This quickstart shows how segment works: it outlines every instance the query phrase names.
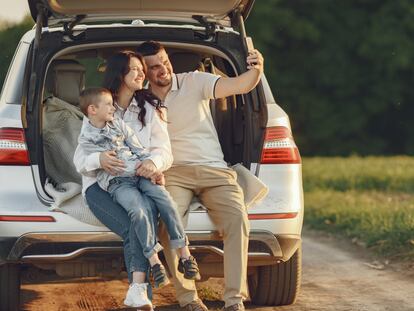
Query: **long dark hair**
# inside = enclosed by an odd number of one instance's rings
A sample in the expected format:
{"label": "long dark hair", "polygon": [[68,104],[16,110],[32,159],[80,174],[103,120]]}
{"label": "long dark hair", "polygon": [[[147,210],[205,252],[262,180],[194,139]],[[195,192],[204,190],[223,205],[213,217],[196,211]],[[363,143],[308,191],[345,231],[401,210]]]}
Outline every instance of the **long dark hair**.
{"label": "long dark hair", "polygon": [[[118,93],[124,81],[124,77],[129,73],[129,65],[131,58],[137,58],[142,64],[144,73],[147,74],[147,69],[142,55],[133,51],[125,50],[116,53],[109,58],[107,62],[103,83],[103,87],[109,89],[112,94],[114,101],[118,101]],[[141,123],[143,128],[145,125],[145,118],[146,112],[145,103],[147,102],[155,108],[161,119],[165,121],[162,110],[162,108],[166,108],[162,103],[160,99],[147,89],[142,89],[134,92],[134,96],[140,109],[138,116],[138,119]]]}

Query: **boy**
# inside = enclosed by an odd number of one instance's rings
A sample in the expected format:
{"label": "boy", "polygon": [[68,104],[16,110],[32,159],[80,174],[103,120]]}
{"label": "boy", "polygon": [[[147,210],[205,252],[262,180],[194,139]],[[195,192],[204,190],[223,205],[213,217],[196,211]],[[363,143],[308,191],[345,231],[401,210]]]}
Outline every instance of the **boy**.
{"label": "boy", "polygon": [[162,248],[156,241],[156,235],[155,224],[151,215],[141,215],[144,213],[149,214],[151,209],[144,207],[146,200],[142,200],[141,192],[154,202],[162,220],[166,224],[170,238],[171,248],[176,249],[181,259],[179,263],[179,270],[187,279],[196,280],[200,279],[199,269],[195,260],[191,255],[188,248],[188,241],[174,202],[164,186],[164,176],[160,172],[153,181],[136,175],[136,165],[149,156],[138,140],[132,129],[119,119],[114,119],[114,109],[112,96],[109,90],[102,88],[90,88],[81,92],[80,99],[80,109],[88,119],[89,123],[84,121],[78,141],[80,147],[88,154],[113,150],[117,153],[117,158],[125,162],[125,171],[117,176],[112,176],[101,168],[95,172],[86,172],[90,174],[96,174],[98,184],[103,190],[108,191],[113,199],[125,209],[130,217],[135,217],[138,213],[142,219],[139,228],[134,228],[144,251],[144,255],[149,261],[154,281],[156,287],[161,287],[169,283],[165,270],[157,254]]}

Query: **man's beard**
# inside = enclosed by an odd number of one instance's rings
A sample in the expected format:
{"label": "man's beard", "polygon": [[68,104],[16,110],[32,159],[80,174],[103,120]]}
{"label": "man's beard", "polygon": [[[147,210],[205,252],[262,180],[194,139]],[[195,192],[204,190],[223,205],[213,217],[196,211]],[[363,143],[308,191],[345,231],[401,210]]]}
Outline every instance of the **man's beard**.
{"label": "man's beard", "polygon": [[171,74],[168,79],[157,79],[155,82],[156,85],[161,87],[165,87],[170,85],[172,81],[172,79]]}

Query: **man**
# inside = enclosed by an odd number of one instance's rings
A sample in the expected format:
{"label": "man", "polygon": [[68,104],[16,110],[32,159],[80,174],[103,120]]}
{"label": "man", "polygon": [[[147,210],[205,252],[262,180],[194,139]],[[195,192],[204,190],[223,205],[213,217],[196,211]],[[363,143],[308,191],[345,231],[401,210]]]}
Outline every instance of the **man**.
{"label": "man", "polygon": [[[242,191],[237,183],[235,171],[227,167],[209,108],[209,99],[221,98],[236,94],[247,93],[256,86],[263,71],[263,58],[257,50],[252,50],[247,59],[248,71],[236,77],[227,78],[201,72],[174,74],[169,58],[163,46],[157,42],[147,41],[138,47],[137,52],[143,55],[147,66],[147,78],[152,92],[161,99],[168,110],[168,127],[174,160],[172,168],[165,172],[167,189],[177,203],[180,214],[186,224],[190,201],[195,194],[207,209],[210,217],[223,236],[224,246],[224,271],[225,287],[224,298],[226,311],[244,310],[243,301],[247,296],[247,263],[249,224]],[[194,282],[182,278],[176,271],[172,271],[178,302],[187,310],[203,311],[208,309],[198,298]],[[166,259],[171,270],[176,270],[177,260],[171,251],[165,250]]]}

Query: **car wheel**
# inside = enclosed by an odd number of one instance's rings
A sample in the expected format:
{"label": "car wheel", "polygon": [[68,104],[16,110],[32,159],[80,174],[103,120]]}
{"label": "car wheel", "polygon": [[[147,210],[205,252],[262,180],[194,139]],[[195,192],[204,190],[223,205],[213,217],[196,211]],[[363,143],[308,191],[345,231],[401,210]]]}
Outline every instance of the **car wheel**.
{"label": "car wheel", "polygon": [[1,287],[0,296],[0,302],[1,310],[8,311],[14,311],[19,310],[20,290],[20,266],[16,264],[5,264],[0,266],[0,289]]}
{"label": "car wheel", "polygon": [[288,261],[273,265],[259,267],[257,273],[248,277],[248,283],[250,295],[252,303],[258,305],[263,305],[276,306],[293,304],[294,303],[299,292],[301,280],[301,262],[302,256],[301,246]]}

